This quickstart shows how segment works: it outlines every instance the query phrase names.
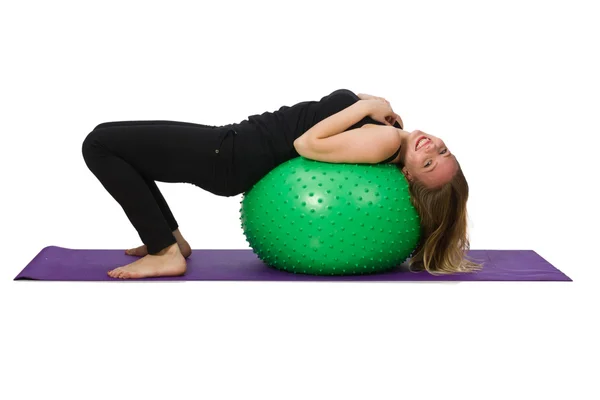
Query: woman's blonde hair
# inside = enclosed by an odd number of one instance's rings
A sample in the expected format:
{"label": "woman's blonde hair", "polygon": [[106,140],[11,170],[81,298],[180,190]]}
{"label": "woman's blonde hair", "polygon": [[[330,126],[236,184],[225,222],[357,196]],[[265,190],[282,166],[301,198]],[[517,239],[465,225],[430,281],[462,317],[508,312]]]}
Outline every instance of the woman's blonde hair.
{"label": "woman's blonde hair", "polygon": [[408,263],[410,272],[428,271],[431,275],[445,275],[460,272],[474,272],[482,268],[482,264],[476,263],[465,255],[470,246],[467,234],[467,210],[466,206],[469,192],[469,187],[460,166],[456,160],[458,167],[457,172],[449,182],[438,188],[429,188],[417,180],[410,182],[409,189],[411,201],[420,217],[421,231],[420,241],[412,254]]}

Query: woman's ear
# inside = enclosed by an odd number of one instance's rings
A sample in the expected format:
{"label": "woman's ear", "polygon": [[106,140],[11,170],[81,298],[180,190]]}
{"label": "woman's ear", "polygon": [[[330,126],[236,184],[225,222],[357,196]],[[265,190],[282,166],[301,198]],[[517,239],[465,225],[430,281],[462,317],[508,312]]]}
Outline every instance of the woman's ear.
{"label": "woman's ear", "polygon": [[413,182],[413,178],[408,171],[406,167],[403,167],[401,170],[403,174],[404,174],[406,178],[409,182]]}

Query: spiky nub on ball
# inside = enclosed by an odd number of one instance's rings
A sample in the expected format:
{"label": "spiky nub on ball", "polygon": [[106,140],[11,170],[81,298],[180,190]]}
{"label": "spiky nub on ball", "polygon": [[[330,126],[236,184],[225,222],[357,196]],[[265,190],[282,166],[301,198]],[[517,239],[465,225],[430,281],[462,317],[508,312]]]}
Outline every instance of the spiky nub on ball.
{"label": "spiky nub on ball", "polygon": [[407,259],[418,243],[420,236],[419,217],[410,200],[406,178],[398,168],[391,164],[341,164],[320,162],[301,157],[296,157],[276,167],[244,194],[240,211],[243,230],[249,244],[258,258],[272,267],[290,272],[317,275],[350,275],[375,273],[389,270]]}

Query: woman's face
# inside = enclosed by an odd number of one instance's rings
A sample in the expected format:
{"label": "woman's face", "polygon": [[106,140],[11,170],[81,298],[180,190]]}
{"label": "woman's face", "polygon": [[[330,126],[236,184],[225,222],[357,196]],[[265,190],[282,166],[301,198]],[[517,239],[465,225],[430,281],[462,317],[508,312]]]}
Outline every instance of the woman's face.
{"label": "woman's face", "polygon": [[[450,181],[458,169],[458,165],[454,156],[440,138],[434,136],[423,132],[419,130],[415,130],[411,132],[401,131],[405,133],[401,135],[402,143],[400,163],[404,165],[402,170],[408,180],[411,181],[417,180],[423,183],[428,187],[438,187]],[[422,138],[426,138],[419,145],[418,150],[416,147],[418,141]]]}

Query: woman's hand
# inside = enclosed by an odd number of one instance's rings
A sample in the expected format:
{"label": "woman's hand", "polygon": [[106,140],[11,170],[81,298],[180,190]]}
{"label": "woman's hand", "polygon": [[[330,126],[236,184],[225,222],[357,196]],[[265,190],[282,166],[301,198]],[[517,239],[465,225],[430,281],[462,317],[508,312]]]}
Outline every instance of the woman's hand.
{"label": "woman's hand", "polygon": [[361,99],[361,101],[365,102],[368,116],[377,121],[385,124],[391,126],[392,126],[397,120],[402,129],[403,127],[403,123],[399,115],[394,112],[391,107],[390,103],[386,100],[378,97],[374,97],[370,99]]}

